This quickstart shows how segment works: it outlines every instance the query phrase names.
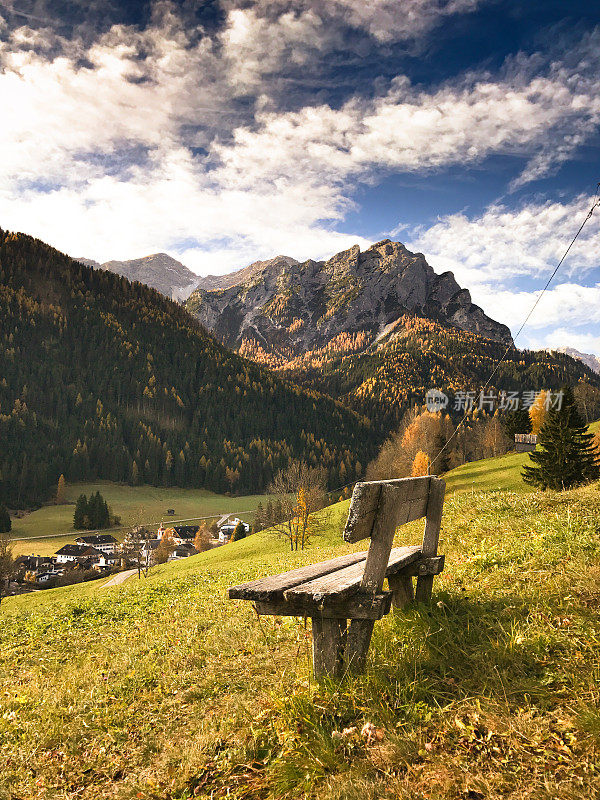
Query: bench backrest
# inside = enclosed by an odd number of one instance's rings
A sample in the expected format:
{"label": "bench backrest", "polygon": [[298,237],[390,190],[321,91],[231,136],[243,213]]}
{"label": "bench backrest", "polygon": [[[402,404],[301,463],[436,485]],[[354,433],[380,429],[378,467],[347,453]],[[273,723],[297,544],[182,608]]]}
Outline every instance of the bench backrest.
{"label": "bench backrest", "polygon": [[422,547],[423,556],[436,556],[437,550],[446,482],[434,476],[425,476],[384,481],[358,482],[355,487],[343,536],[346,541],[354,543],[370,536],[371,540],[360,590],[378,592],[382,587],[395,532],[398,526],[422,518],[426,518]]}

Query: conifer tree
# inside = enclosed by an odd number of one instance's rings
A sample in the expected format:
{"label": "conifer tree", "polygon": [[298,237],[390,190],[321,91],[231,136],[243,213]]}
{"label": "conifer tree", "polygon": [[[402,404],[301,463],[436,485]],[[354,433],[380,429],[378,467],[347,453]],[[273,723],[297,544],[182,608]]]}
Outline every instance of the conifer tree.
{"label": "conifer tree", "polygon": [[524,481],[542,489],[563,490],[598,479],[600,472],[597,455],[594,449],[593,438],[578,411],[572,389],[567,387],[564,391],[561,408],[554,408],[550,410],[538,435],[538,449],[529,455],[534,466],[526,465],[522,473]]}
{"label": "conifer tree", "polygon": [[238,541],[246,537],[246,532],[244,524],[240,520],[236,526],[233,533],[232,541]]}
{"label": "conifer tree", "polygon": [[75,530],[83,530],[86,526],[86,517],[89,521],[89,511],[87,498],[85,494],[81,494],[77,500],[74,515],[73,526]]}
{"label": "conifer tree", "polygon": [[66,482],[63,474],[61,474],[58,481],[56,495],[56,504],[64,504],[66,501]]}
{"label": "conifer tree", "polygon": [[4,504],[0,503],[0,533],[7,533],[11,531],[12,524],[9,512]]}
{"label": "conifer tree", "polygon": [[527,434],[532,432],[532,424],[530,415],[526,409],[522,408],[518,408],[504,415],[502,421],[506,434],[514,444],[514,436],[517,434]]}

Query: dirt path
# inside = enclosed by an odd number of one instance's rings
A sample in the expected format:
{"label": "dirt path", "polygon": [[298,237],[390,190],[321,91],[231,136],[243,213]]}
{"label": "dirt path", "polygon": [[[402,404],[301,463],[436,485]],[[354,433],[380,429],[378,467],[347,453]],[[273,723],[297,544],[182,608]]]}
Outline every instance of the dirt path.
{"label": "dirt path", "polygon": [[103,589],[122,584],[126,579],[137,573],[137,568],[133,569],[130,569],[116,574],[106,583],[101,587]]}

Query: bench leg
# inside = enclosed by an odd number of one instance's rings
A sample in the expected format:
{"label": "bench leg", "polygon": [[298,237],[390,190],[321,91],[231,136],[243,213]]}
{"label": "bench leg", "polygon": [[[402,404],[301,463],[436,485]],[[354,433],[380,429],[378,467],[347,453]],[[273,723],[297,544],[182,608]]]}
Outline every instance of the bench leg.
{"label": "bench leg", "polygon": [[312,617],[313,655],[313,667],[314,675],[317,679],[327,676],[334,678],[341,677],[343,669],[343,660],[347,621],[343,619],[325,619],[318,617]]}
{"label": "bench leg", "polygon": [[415,598],[417,602],[425,602],[431,599],[434,576],[432,575],[428,575],[424,576],[419,576],[417,579],[416,591]]}
{"label": "bench leg", "polygon": [[346,648],[346,662],[349,673],[358,674],[364,672],[366,662],[366,658],[374,626],[374,620],[352,619],[348,629]]}
{"label": "bench leg", "polygon": [[402,609],[414,600],[414,593],[412,577],[404,575],[397,575],[388,577],[389,588],[393,592],[392,601],[395,608]]}

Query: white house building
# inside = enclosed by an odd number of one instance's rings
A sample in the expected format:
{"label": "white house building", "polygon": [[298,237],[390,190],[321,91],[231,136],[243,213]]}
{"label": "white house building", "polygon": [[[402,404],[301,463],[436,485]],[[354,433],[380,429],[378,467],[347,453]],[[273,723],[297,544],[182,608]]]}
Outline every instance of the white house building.
{"label": "white house building", "polygon": [[84,546],[90,546],[104,553],[111,554],[115,552],[117,547],[117,541],[111,534],[95,534],[91,535],[80,536],[75,539],[77,545]]}
{"label": "white house building", "polygon": [[79,561],[87,559],[96,559],[100,557],[101,552],[93,547],[74,544],[68,544],[63,546],[60,550],[56,552],[55,556],[57,564]]}

